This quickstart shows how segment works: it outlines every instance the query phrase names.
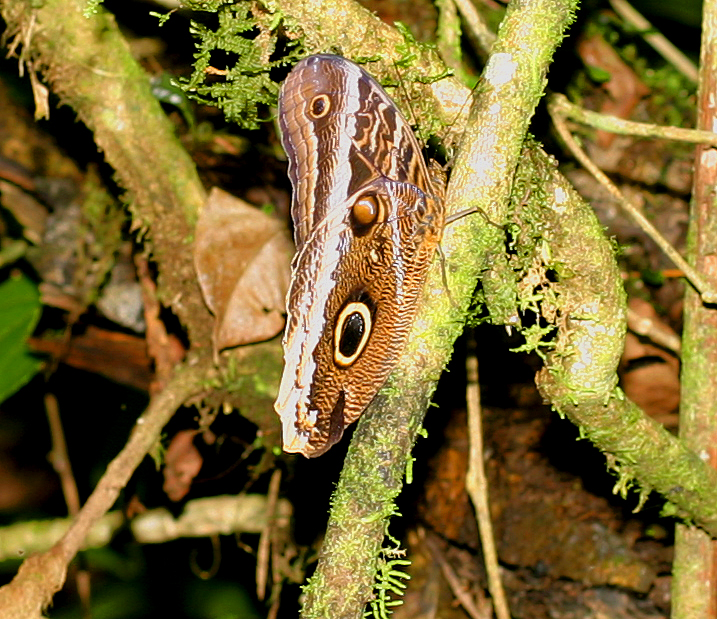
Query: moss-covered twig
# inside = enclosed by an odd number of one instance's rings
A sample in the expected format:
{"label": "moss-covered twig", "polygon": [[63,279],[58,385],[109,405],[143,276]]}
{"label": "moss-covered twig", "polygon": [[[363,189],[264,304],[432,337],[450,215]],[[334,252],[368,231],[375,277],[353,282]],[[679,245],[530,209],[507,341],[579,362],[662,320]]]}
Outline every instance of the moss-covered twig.
{"label": "moss-covered twig", "polygon": [[134,59],[112,16],[101,8],[90,19],[83,14],[87,4],[82,0],[51,0],[39,4],[26,0],[10,0],[0,4],[0,10],[7,25],[6,36],[11,43],[16,36],[22,44],[17,48],[29,71],[41,73],[49,87],[62,103],[72,107],[80,119],[93,133],[95,141],[116,173],[117,182],[127,191],[126,199],[133,212],[133,228],[141,231],[159,268],[160,296],[175,312],[186,327],[193,343],[208,342],[211,331],[210,317],[199,293],[188,243],[192,238],[194,222],[205,196],[193,162],[175,136],[174,129],[151,92],[148,76]]}
{"label": "moss-covered twig", "polygon": [[535,157],[531,157],[546,197],[545,235],[550,241],[550,262],[560,281],[554,285],[560,300],[558,336],[554,351],[547,355],[546,366],[538,375],[538,385],[543,395],[560,413],[568,416],[580,429],[582,434],[608,455],[608,460],[618,472],[616,490],[623,494],[636,479],[644,496],[651,489],[657,490],[674,505],[713,535],[717,534],[717,472],[709,468],[694,452],[664,429],[659,423],[648,417],[617,388],[616,369],[620,358],[625,327],[625,304],[621,278],[610,246],[595,215],[562,176]]}
{"label": "moss-covered twig", "polygon": [[[303,617],[360,617],[371,595],[377,558],[386,527],[386,518],[394,512],[393,500],[400,490],[410,451],[435,384],[452,351],[453,342],[460,333],[477,278],[490,266],[491,257],[503,253],[504,242],[499,232],[480,217],[463,219],[446,230],[444,246],[450,295],[446,294],[437,264],[426,285],[425,302],[399,366],[386,387],[359,422],[334,499],[332,512],[317,571],[307,589]],[[543,92],[547,67],[576,7],[570,2],[535,2],[511,4],[484,75],[480,96],[475,101],[448,191],[448,205],[456,211],[478,206],[495,221],[504,222],[512,177],[531,116]]]}
{"label": "moss-covered twig", "polygon": [[588,126],[615,134],[686,142],[690,143],[717,146],[717,134],[711,131],[671,126],[657,125],[629,120],[593,111],[570,102],[566,96],[561,94],[553,94],[551,98],[551,112],[559,114],[563,118],[570,119]]}
{"label": "moss-covered twig", "polygon": [[[685,296],[681,383],[680,422],[680,437],[713,474],[717,465],[717,306],[707,306],[693,290],[687,290]],[[693,526],[681,524],[676,527],[672,590],[672,618],[679,619],[714,615],[717,595],[717,568],[714,559],[717,548],[717,526],[706,530],[709,535]],[[717,210],[714,205],[717,188],[717,169],[715,165],[713,148],[696,148],[693,186],[687,242],[687,258],[717,290],[717,272],[715,260],[715,240],[717,236]],[[703,4],[703,11],[698,93],[697,127],[713,131],[717,118],[714,102],[717,95],[717,2],[709,1]],[[700,501],[710,501],[713,515],[717,502],[712,485],[712,494],[698,494]],[[701,488],[686,488],[693,493]]]}

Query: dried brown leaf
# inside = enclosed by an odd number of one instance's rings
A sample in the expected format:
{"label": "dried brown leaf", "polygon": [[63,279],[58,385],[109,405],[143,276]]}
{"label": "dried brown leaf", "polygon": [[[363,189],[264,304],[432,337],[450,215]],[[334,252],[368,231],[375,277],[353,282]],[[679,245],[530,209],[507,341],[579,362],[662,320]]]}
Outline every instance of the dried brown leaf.
{"label": "dried brown leaf", "polygon": [[216,351],[226,348],[270,339],[279,333],[284,325],[285,299],[290,276],[290,259],[294,249],[287,230],[276,220],[254,207],[214,187],[197,223],[194,259],[201,289],[208,307],[216,317],[214,332],[214,346]]}
{"label": "dried brown leaf", "polygon": [[189,491],[193,480],[199,472],[203,463],[202,457],[192,441],[197,434],[197,430],[184,430],[177,433],[172,440],[165,455],[164,480],[163,488],[169,499],[176,502],[184,498]]}
{"label": "dried brown leaf", "polygon": [[[621,384],[626,395],[646,413],[669,428],[674,428],[677,424],[676,412],[679,406],[680,394],[679,359],[673,354],[647,340],[629,332],[626,338],[625,348],[621,362]],[[663,331],[677,337],[668,325],[662,321],[652,306],[642,299],[632,298],[629,302],[630,309],[636,314],[652,321],[654,329]]]}

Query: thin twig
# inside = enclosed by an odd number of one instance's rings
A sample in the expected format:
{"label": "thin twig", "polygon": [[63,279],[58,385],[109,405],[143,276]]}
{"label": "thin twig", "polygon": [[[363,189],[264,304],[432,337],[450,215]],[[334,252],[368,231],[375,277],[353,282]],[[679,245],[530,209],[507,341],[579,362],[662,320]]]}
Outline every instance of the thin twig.
{"label": "thin twig", "polygon": [[79,494],[69,459],[65,437],[59,412],[59,407],[56,397],[51,393],[46,393],[44,398],[45,408],[51,435],[52,447],[49,459],[60,480],[69,515],[74,516],[78,513],[80,506]]}
{"label": "thin twig", "polygon": [[497,36],[489,28],[470,0],[453,0],[468,28],[468,33],[471,38],[475,39],[480,47],[480,51],[484,53],[489,53]]}
{"label": "thin twig", "polygon": [[221,564],[221,548],[220,539],[218,534],[208,536],[212,546],[212,562],[209,568],[205,569],[200,566],[198,560],[199,549],[195,547],[190,555],[190,568],[193,574],[203,580],[210,580],[217,574]]}
{"label": "thin twig", "polygon": [[257,556],[256,581],[258,599],[263,600],[265,596],[268,576],[268,570],[272,536],[273,531],[275,527],[275,514],[281,477],[281,469],[275,469],[272,475],[268,491],[267,522],[261,534],[258,547]]}
{"label": "thin twig", "polygon": [[456,598],[469,616],[473,619],[490,619],[492,616],[492,609],[488,600],[484,600],[485,604],[480,608],[473,597],[460,580],[444,556],[434,536],[428,533],[425,538],[428,547],[434,559],[439,565],[446,580]]}
{"label": "thin twig", "polygon": [[551,99],[552,107],[564,117],[589,126],[616,134],[653,138],[659,138],[713,146],[717,146],[717,134],[711,131],[692,129],[670,126],[663,126],[627,120],[610,115],[603,114],[583,108],[569,101],[565,95],[555,93]]}
{"label": "thin twig", "polygon": [[142,298],[146,328],[146,338],[148,355],[154,360],[155,375],[150,386],[150,394],[161,391],[169,380],[173,369],[181,360],[184,350],[175,337],[168,333],[166,326],[161,316],[162,308],[157,295],[157,287],[151,274],[146,256],[138,252],[134,258],[137,277],[141,287]]}
{"label": "thin twig", "polygon": [[458,15],[457,8],[453,0],[437,0],[435,4],[438,11],[438,22],[436,30],[437,47],[442,58],[446,65],[456,73],[460,75],[464,72],[462,60],[460,19]]}
{"label": "thin twig", "polygon": [[[76,481],[73,474],[57,400],[54,394],[46,393],[44,398],[45,408],[51,435],[52,447],[49,459],[61,482],[62,489],[69,515],[74,517],[80,511],[80,501]],[[90,599],[91,583],[89,571],[79,568],[74,573],[74,581],[81,604],[83,618],[91,617],[91,603]]]}
{"label": "thin twig", "polygon": [[636,334],[647,337],[655,343],[673,352],[678,355],[681,353],[681,341],[679,337],[648,317],[639,314],[628,306],[627,311],[627,324],[629,329]]}
{"label": "thin twig", "polygon": [[[286,560],[286,551],[287,529],[288,523],[286,518],[282,521],[278,520],[276,512],[270,512],[270,516],[272,524],[271,531],[271,558],[272,578],[271,605],[267,615],[267,619],[276,619],[281,603],[281,593],[283,586],[285,576],[281,568],[282,560]],[[281,476],[280,471],[275,471],[270,484],[269,493],[269,501],[274,496],[278,499]],[[275,490],[275,494],[271,493]]]}
{"label": "thin twig", "polygon": [[81,602],[81,610],[83,619],[91,619],[92,615],[91,598],[91,573],[86,569],[80,569],[74,576],[79,598]]}
{"label": "thin twig", "polygon": [[276,619],[280,605],[280,601],[277,596],[276,598],[274,598],[271,606],[267,614],[267,619]]}
{"label": "thin twig", "polygon": [[694,63],[678,49],[646,19],[625,0],[610,0],[611,7],[626,21],[638,29],[643,33],[645,41],[655,49],[666,60],[689,79],[696,83],[698,79],[698,70]]}
{"label": "thin twig", "polygon": [[558,107],[557,107],[552,99],[548,106],[556,129],[566,145],[573,155],[613,197],[617,200],[624,210],[633,220],[684,273],[688,280],[700,294],[704,303],[712,304],[717,302],[717,294],[710,285],[671,245],[637,207],[624,197],[620,191],[610,180],[592,161],[580,147],[572,136]]}
{"label": "thin twig", "polygon": [[466,362],[467,382],[466,392],[470,448],[469,464],[466,480],[466,487],[475,508],[488,580],[488,586],[493,602],[497,619],[510,619],[510,613],[505,592],[502,585],[489,508],[488,487],[484,466],[482,432],[482,421],[478,377],[478,364],[475,352],[475,341],[470,341],[469,352]]}

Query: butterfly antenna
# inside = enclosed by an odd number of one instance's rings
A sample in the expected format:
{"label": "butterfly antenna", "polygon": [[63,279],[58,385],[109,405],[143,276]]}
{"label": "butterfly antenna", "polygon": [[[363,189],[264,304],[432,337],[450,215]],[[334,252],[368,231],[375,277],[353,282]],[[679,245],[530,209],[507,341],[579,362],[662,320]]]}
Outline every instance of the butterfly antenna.
{"label": "butterfly antenna", "polygon": [[448,285],[446,265],[447,261],[440,242],[439,242],[437,246],[437,251],[439,258],[441,269],[441,276],[443,284],[449,299],[449,301],[454,308],[458,308],[457,304],[453,298],[450,289]]}
{"label": "butterfly antenna", "polygon": [[[466,108],[472,100],[480,80],[479,80],[470,91],[454,118],[446,127],[453,127],[458,121],[458,120],[464,116]],[[452,168],[456,154],[452,154],[448,159],[443,167],[445,169]],[[451,151],[454,151],[455,144],[461,141],[465,131],[464,129],[461,139],[451,145]],[[442,138],[440,142],[445,143],[445,139]],[[448,153],[448,148],[446,148],[446,153]]]}
{"label": "butterfly antenna", "polygon": [[426,144],[422,137],[418,121],[418,118],[413,107],[412,100],[406,87],[405,81],[402,78],[398,66],[394,60],[393,65],[397,78],[397,82],[403,93],[404,98],[406,102],[406,105],[410,113],[410,124],[419,134],[419,144],[422,150],[425,150]]}
{"label": "butterfly antenna", "polygon": [[445,220],[445,224],[447,225],[469,215],[477,213],[481,215],[486,222],[502,231],[506,229],[504,226],[491,220],[482,208],[476,206],[458,212],[448,216]]}

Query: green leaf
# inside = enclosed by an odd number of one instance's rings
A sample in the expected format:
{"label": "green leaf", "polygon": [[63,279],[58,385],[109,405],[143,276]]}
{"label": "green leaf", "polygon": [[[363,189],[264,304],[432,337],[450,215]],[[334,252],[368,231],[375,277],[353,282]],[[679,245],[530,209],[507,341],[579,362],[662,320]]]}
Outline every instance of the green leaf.
{"label": "green leaf", "polygon": [[40,316],[41,306],[37,289],[34,283],[23,275],[11,277],[0,284],[0,402],[2,402],[28,382],[38,371],[42,362],[30,352],[26,344],[27,337],[32,333]]}

